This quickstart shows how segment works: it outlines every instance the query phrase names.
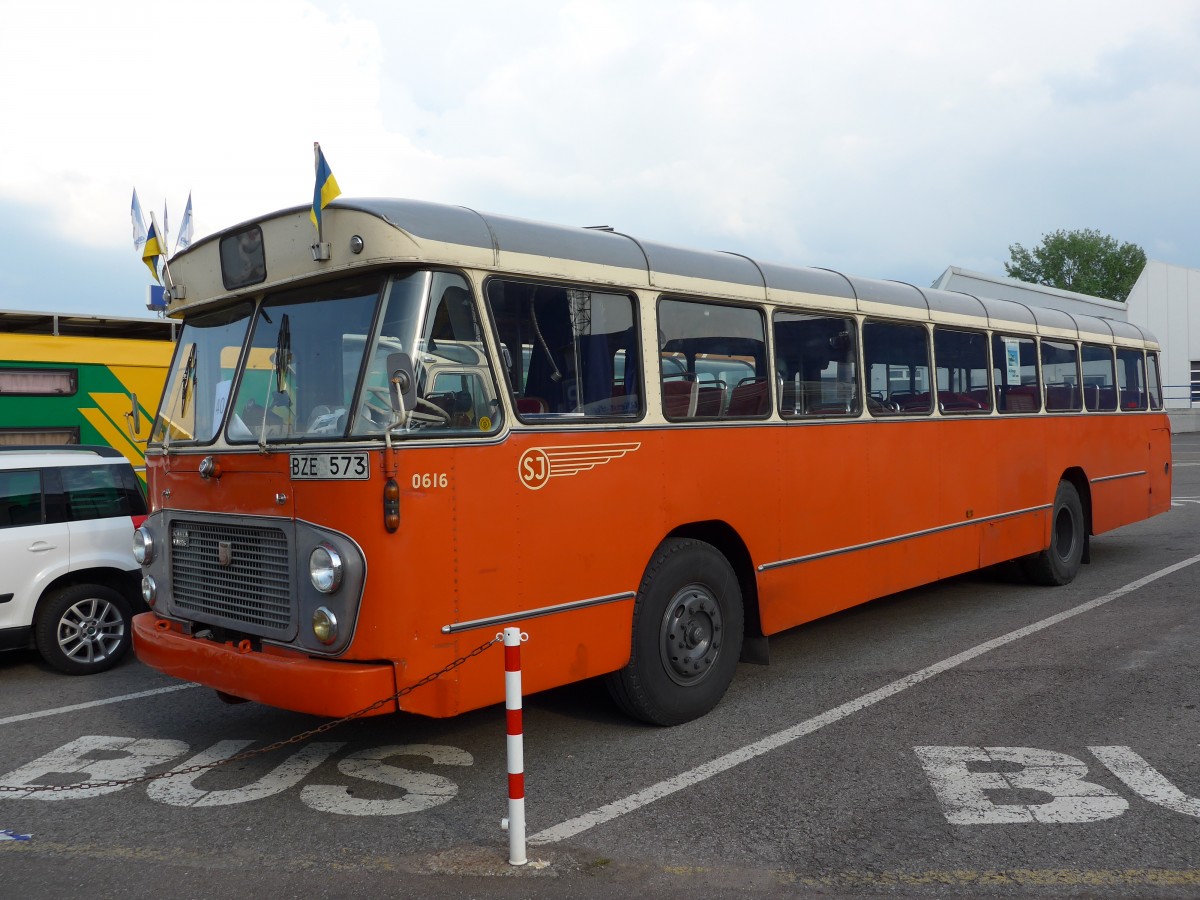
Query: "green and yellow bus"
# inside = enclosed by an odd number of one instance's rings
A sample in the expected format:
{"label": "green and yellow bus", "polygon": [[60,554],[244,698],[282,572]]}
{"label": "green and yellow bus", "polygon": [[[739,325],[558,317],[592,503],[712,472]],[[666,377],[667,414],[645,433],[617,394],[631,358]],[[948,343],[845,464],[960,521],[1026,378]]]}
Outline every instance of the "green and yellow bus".
{"label": "green and yellow bus", "polygon": [[[173,352],[177,324],[169,320],[0,310],[0,446],[24,445],[99,444],[110,446],[124,454],[144,478],[144,446]],[[138,407],[140,434],[132,431],[134,403]]]}

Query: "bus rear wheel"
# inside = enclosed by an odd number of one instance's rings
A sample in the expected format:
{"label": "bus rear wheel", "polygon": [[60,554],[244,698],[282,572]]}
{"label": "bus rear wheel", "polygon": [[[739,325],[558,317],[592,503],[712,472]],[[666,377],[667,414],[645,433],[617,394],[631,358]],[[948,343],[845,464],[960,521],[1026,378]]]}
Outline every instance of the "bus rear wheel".
{"label": "bus rear wheel", "polygon": [[621,670],[606,676],[607,687],[616,704],[631,716],[656,725],[675,725],[698,718],[716,706],[731,683],[740,654],[744,618],[741,591],[734,569],[715,547],[694,539],[667,539],[656,550],[641,583],[635,604],[630,662]]}
{"label": "bus rear wheel", "polygon": [[1064,480],[1059,483],[1052,511],[1050,545],[1040,553],[1022,559],[1022,566],[1027,577],[1034,583],[1049,586],[1060,586],[1070,583],[1077,575],[1081,565],[1086,539],[1086,529],[1081,501],[1074,485]]}

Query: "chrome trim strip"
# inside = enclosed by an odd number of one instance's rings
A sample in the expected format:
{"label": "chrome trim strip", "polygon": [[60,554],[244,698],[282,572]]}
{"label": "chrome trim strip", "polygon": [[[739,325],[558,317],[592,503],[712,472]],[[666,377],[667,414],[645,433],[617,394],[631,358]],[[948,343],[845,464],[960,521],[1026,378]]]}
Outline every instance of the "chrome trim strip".
{"label": "chrome trim strip", "polygon": [[1137,471],[1101,477],[1091,479],[1090,483],[1094,484],[1104,482],[1134,477],[1144,476],[1148,473],[1144,470]]}
{"label": "chrome trim strip", "polygon": [[625,592],[538,608],[530,610],[441,626],[441,632],[445,634],[453,634],[469,630],[500,625],[523,620],[551,615],[636,598],[636,592]]}
{"label": "chrome trim strip", "polygon": [[931,528],[874,541],[759,565],[757,571],[762,572],[816,560],[891,544],[973,525],[1005,519],[1052,508],[1053,504],[1044,504],[1036,506],[989,516],[969,519],[947,525]]}

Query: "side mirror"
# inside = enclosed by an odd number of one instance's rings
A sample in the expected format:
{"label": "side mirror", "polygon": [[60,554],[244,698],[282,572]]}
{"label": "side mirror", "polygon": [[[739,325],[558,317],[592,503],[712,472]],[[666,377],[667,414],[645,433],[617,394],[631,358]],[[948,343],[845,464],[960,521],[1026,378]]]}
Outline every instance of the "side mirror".
{"label": "side mirror", "polygon": [[414,408],[416,401],[415,381],[411,359],[405,352],[388,353],[387,362],[390,400],[393,411],[403,418],[404,413]]}
{"label": "side mirror", "polygon": [[141,421],[140,410],[136,394],[131,392],[130,394],[131,408],[130,412],[125,413],[126,423],[132,439],[136,443],[142,442],[139,436],[141,429]]}

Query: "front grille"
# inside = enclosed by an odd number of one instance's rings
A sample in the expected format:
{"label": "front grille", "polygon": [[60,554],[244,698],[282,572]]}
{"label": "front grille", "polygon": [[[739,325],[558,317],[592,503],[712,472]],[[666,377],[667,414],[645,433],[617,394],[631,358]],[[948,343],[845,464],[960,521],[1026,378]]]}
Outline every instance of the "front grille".
{"label": "front grille", "polygon": [[287,537],[282,529],[271,527],[190,521],[174,521],[171,526],[171,575],[173,603],[176,608],[203,614],[217,623],[275,632],[288,628],[292,619],[290,596],[290,563]]}

